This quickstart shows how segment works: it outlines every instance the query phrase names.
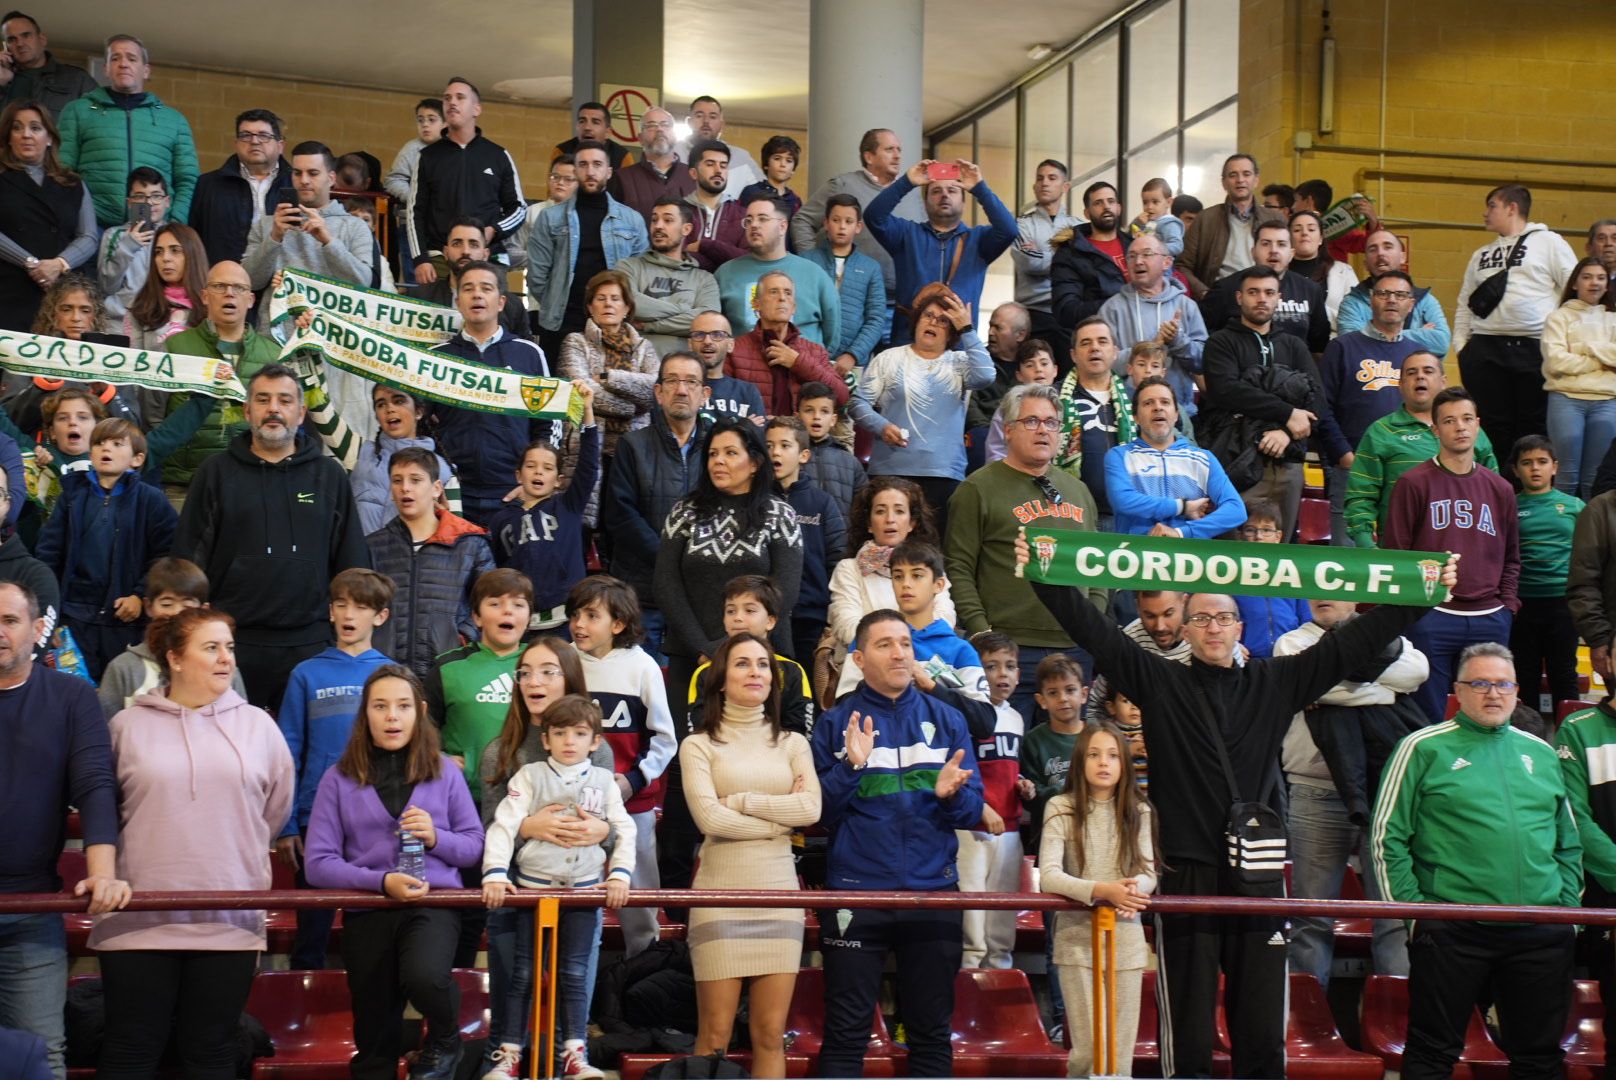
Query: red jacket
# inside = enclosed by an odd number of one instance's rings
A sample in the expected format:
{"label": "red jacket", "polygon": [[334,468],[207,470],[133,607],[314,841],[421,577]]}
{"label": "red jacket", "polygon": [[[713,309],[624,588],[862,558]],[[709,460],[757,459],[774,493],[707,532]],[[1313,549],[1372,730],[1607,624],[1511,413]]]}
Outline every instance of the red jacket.
{"label": "red jacket", "polygon": [[846,404],[850,396],[845,380],[835,369],[824,346],[802,337],[795,324],[789,324],[783,343],[798,353],[798,359],[791,368],[770,365],[764,351],[763,327],[760,323],[751,331],[735,340],[733,349],[725,364],[726,374],[745,380],[757,387],[769,416],[794,415],[797,389],[801,384],[814,381],[824,382],[832,391],[839,407]]}
{"label": "red jacket", "polygon": [[684,200],[694,208],[696,226],[691,239],[699,239],[700,245],[697,250],[687,252],[705,270],[713,272],[726,262],[748,254],[742,222],[745,212],[743,204],[735,200],[727,200],[721,203],[717,214],[710,214],[693,193]]}

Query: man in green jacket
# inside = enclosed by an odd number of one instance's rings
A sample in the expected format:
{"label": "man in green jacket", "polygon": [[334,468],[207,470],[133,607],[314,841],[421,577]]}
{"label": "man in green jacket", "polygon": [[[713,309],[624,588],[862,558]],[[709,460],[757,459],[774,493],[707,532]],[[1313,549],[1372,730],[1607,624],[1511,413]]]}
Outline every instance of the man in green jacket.
{"label": "man in green jacket", "polygon": [[[1455,690],[1461,708],[1454,718],[1405,737],[1385,768],[1371,826],[1373,861],[1382,896],[1397,902],[1431,901],[1516,906],[1579,906],[1583,884],[1582,848],[1564,778],[1553,748],[1509,724],[1518,699],[1513,655],[1503,645],[1484,642],[1461,653]],[[1447,1080],[1464,1045],[1466,1029],[1478,995],[1491,989],[1499,1012],[1512,1078],[1560,1077],[1563,1054],[1560,1044],[1570,1004],[1574,935],[1572,926],[1431,919],[1411,924],[1408,1037],[1402,1069],[1403,1080]]]}
{"label": "man in green jacket", "polygon": [[[263,366],[276,362],[281,348],[270,338],[257,334],[246,322],[253,300],[248,274],[238,263],[221,261],[210,268],[203,298],[207,318],[196,326],[171,336],[164,346],[169,353],[211,357],[230,361],[244,387]],[[197,469],[207,458],[223,450],[232,438],[248,430],[241,403],[221,401],[220,407],[185,446],[172,454],[163,467],[163,481],[172,489],[177,488],[180,499]],[[169,398],[168,409],[170,416],[183,405],[188,395],[176,394]]]}
{"label": "man in green jacket", "polygon": [[[1344,515],[1348,534],[1354,546],[1374,549],[1377,537],[1383,532],[1394,484],[1410,468],[1436,457],[1439,447],[1432,424],[1431,409],[1435,396],[1447,386],[1441,359],[1426,351],[1408,355],[1401,368],[1398,382],[1403,404],[1397,411],[1370,424],[1357,448],[1345,492]],[[1497,458],[1485,432],[1478,432],[1475,448],[1476,463],[1498,472]]]}
{"label": "man in green jacket", "polygon": [[[1598,704],[1566,716],[1554,740],[1560,759],[1561,769],[1583,847],[1587,887],[1583,902],[1587,907],[1616,907],[1616,775],[1610,764],[1616,761],[1616,700],[1609,696]],[[1583,933],[1598,940],[1600,946],[1585,953],[1590,971],[1599,982],[1602,1001],[1616,1001],[1616,956],[1609,926],[1590,926]],[[1616,1010],[1605,1009],[1603,1023],[1607,1046],[1616,1041]]]}
{"label": "man in green jacket", "polygon": [[169,219],[186,222],[199,170],[191,128],[184,116],[144,89],[151,72],[148,51],[139,39],[129,35],[113,35],[106,44],[107,87],[98,88],[64,107],[59,118],[61,164],[81,175],[93,198],[98,223],[104,228],[128,221],[125,195],[129,173],[138,166],[151,166],[163,177],[172,196]]}

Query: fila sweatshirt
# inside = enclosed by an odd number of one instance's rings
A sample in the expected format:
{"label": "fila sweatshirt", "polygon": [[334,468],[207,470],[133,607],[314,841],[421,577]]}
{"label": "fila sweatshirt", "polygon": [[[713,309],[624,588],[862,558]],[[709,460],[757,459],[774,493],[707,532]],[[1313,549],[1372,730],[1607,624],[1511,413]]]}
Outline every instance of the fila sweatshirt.
{"label": "fila sweatshirt", "polygon": [[677,750],[675,731],[660,667],[638,645],[613,649],[605,658],[596,658],[579,649],[588,693],[603,713],[603,737],[614,753],[614,771],[627,779],[633,792],[625,807],[631,814],[655,808],[663,792],[662,776]]}

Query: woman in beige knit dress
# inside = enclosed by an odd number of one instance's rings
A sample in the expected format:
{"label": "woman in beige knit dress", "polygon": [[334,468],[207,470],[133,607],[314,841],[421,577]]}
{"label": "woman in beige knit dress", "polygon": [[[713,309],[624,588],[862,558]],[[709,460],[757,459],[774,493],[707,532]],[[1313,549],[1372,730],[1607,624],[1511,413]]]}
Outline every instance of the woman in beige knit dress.
{"label": "woman in beige knit dress", "polygon": [[[1139,917],[1156,885],[1153,809],[1137,785],[1125,735],[1111,722],[1088,724],[1076,741],[1065,792],[1052,798],[1047,806],[1040,847],[1040,890],[1064,896],[1087,905],[1105,904],[1117,909],[1114,1012],[1117,1059],[1114,1074],[1130,1076],[1139,1018],[1140,992],[1148,951]],[[1058,912],[1054,950],[1071,1043],[1068,1077],[1087,1077],[1093,1073],[1093,966],[1090,911],[1085,909]]]}
{"label": "woman in beige knit dress", "polygon": [[[699,728],[680,747],[680,761],[686,800],[704,837],[694,888],[798,889],[789,837],[794,827],[814,824],[820,817],[820,789],[807,739],[780,727],[778,674],[769,644],[749,633],[728,638],[713,657]],[[699,1022],[695,1053],[701,1055],[727,1052],[744,982],[750,982],[749,1022],[755,1078],[785,1076],[784,1028],[802,955],[803,909],[725,909],[692,907],[687,934],[697,986]]]}

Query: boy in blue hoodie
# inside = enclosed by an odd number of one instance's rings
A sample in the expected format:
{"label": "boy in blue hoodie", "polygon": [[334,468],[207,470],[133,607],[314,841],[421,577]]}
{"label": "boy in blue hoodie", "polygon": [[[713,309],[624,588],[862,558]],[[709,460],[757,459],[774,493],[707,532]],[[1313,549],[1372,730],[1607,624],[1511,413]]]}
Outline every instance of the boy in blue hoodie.
{"label": "boy in blue hoodie", "polygon": [[[1309,622],[1313,616],[1306,599],[1236,595],[1235,599],[1243,625],[1241,642],[1253,658],[1269,658],[1279,637]],[[1277,544],[1287,541],[1281,529],[1281,516],[1277,505],[1268,500],[1254,499],[1247,503],[1247,521],[1236,532],[1241,539],[1250,542]]]}
{"label": "boy in blue hoodie", "polygon": [[969,731],[961,712],[915,687],[915,656],[910,625],[896,610],[878,609],[860,619],[848,660],[864,674],[858,688],[817,722],[809,739],[822,792],[822,823],[830,832],[826,903],[821,913],[825,1022],[819,1072],[826,1076],[861,1076],[870,1027],[889,949],[896,958],[896,989],[907,1031],[911,1076],[952,1076],[951,1026],[954,983],[962,958],[962,912],[909,909],[836,909],[834,890],[955,890],[958,883],[956,830],[973,828],[981,818],[984,799]]}
{"label": "boy in blue hoodie", "polygon": [[63,622],[72,632],[92,679],[98,683],[107,664],[142,639],[142,581],[151,564],[171,548],[178,517],[162,490],[142,482],[141,473],[149,445],[135,423],[117,417],[97,422],[90,435],[89,470],[64,474],[62,495],[40,534],[35,556],[49,567],[61,585]]}
{"label": "boy in blue hoodie", "polygon": [[[324,773],[344,754],[361,701],[363,685],[373,670],[391,659],[372,646],[374,631],[388,620],[395,589],[391,580],[373,570],[352,567],[339,573],[331,582],[329,611],[337,644],[296,665],[290,674],[277,719],[296,768],[296,797],[293,812],[274,845],[280,858],[297,870],[299,887],[307,887],[302,863],[303,835],[308,827],[315,796]],[[297,932],[289,959],[290,969],[324,969],[328,938],[334,915],[329,910],[299,909]]]}
{"label": "boy in blue hoodie", "polygon": [[791,614],[794,658],[800,663],[811,666],[815,648],[825,628],[830,597],[829,584],[831,569],[846,550],[846,520],[836,500],[802,473],[813,456],[810,435],[803,421],[794,416],[770,418],[765,431],[767,448],[778,488],[796,512],[803,539],[803,567],[797,602]]}

